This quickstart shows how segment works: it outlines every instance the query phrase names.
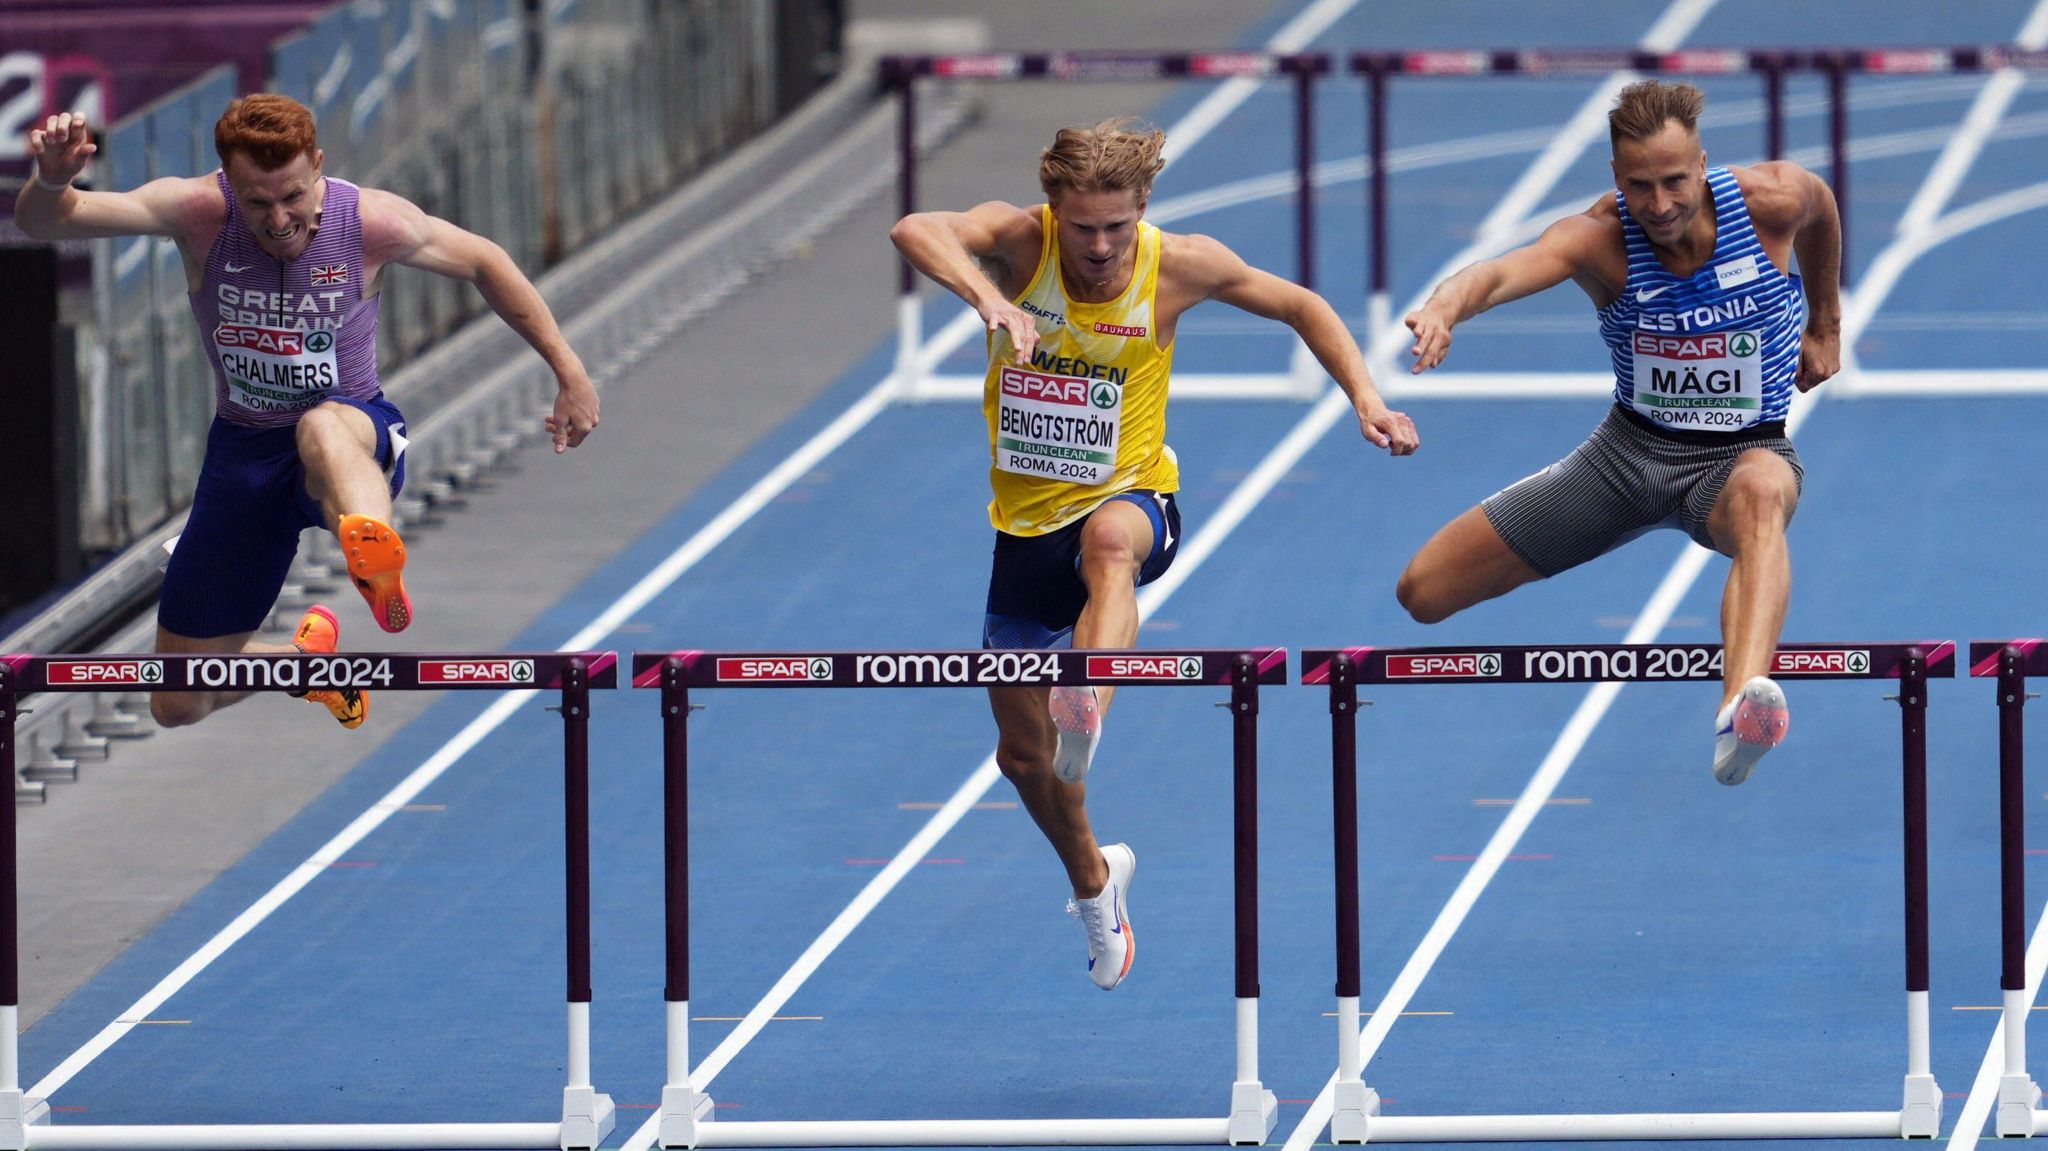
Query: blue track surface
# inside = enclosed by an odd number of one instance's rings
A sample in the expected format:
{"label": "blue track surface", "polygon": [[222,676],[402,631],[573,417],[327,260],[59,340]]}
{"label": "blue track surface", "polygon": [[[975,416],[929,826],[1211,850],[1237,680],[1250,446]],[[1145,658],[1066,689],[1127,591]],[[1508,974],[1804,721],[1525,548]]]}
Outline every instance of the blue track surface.
{"label": "blue track surface", "polygon": [[[1875,685],[1795,685],[1793,735],[1740,790],[1709,779],[1710,688],[1630,686],[1593,733],[1557,792],[1434,967],[1366,1071],[1394,1114],[1896,1108],[1905,1064],[1896,709]],[[1221,1115],[1231,1067],[1229,719],[1203,691],[1123,695],[1090,783],[1096,828],[1139,852],[1132,917],[1144,945],[1130,981],[1111,996],[1090,987],[1055,859],[1000,782],[820,968],[710,1087],[729,1119]],[[563,1075],[558,720],[532,703],[150,1016],[138,1027],[62,1087],[59,1123],[553,1119]],[[1391,596],[1399,568],[1441,522],[1576,445],[1604,401],[1405,402],[1425,436],[1422,455],[1393,462],[1363,447],[1347,421],[1322,438],[1147,624],[1142,643],[1199,647],[1619,640],[1686,544],[1667,532],[1429,630],[1407,620]],[[692,729],[696,1015],[741,1017],[827,925],[990,752],[992,727],[979,693],[710,693]],[[1809,481],[1792,534],[1797,576],[1788,639],[1990,638],[2048,629],[2048,599],[2032,562],[2048,523],[2033,442],[2048,432],[2048,395],[1822,400],[1798,438]],[[976,643],[986,575],[985,452],[978,407],[945,403],[890,409],[766,507],[601,647],[792,649],[967,647]],[[1584,688],[1388,690],[1362,720],[1366,998],[1376,1003],[1503,816],[1563,728]],[[1281,1096],[1283,1139],[1334,1068],[1326,703],[1316,689],[1270,690],[1263,715],[1263,1080]],[[594,704],[595,1082],[622,1104],[618,1144],[650,1114],[662,1080],[659,726],[650,694],[619,691]],[[1956,1117],[1991,1035],[1998,993],[1995,747],[1989,684],[1961,679],[1932,687],[1933,1065]],[[1395,308],[1424,289],[1593,89],[1589,80],[1397,82],[1393,213]],[[2048,250],[2039,211],[2010,216],[1928,251],[1898,280],[1856,349],[1867,369],[2034,368],[2048,349],[2039,271]],[[24,1040],[25,1083],[53,1068],[484,710],[473,696],[449,698],[40,1023]],[[1860,284],[1982,84],[1956,78],[1857,80],[1850,250]],[[1318,48],[1613,44],[1642,37],[1658,5],[1449,0],[1427,7],[1361,6],[1317,42]],[[2006,42],[2029,19],[2030,3],[1810,5],[1722,0],[1685,42],[1695,45]],[[521,646],[559,645],[883,375],[881,347],[855,373],[549,613]],[[1193,535],[1307,411],[1296,404],[1180,404],[1172,428]],[[1461,328],[1452,368],[1599,372],[1606,362],[1584,299],[1562,288]],[[1162,178],[1158,201],[1288,168],[1288,92],[1276,87],[1249,100]],[[2026,89],[1947,203],[1951,211],[2042,182],[2048,99]],[[1213,306],[1188,321],[1182,372],[1282,371],[1291,341]],[[1319,284],[1347,315],[1362,310],[1361,185],[1353,171],[1321,195]],[[1169,225],[1214,234],[1265,267],[1292,270],[1291,203],[1259,198]],[[1749,163],[1762,148],[1756,83],[1710,81],[1709,156]],[[1363,135],[1356,86],[1324,85],[1319,158],[1355,161]],[[1712,560],[1659,638],[1713,642],[1724,560]],[[1590,203],[1606,182],[1597,145],[1539,202],[1540,216]],[[1825,112],[1807,82],[1793,83],[1792,149],[1824,144]],[[700,1059],[734,1026],[707,1020],[692,1035]],[[1462,160],[1427,159],[1430,145],[1493,141]],[[1152,112],[1170,124],[1207,90],[1192,87]],[[973,342],[947,370],[976,370]]]}

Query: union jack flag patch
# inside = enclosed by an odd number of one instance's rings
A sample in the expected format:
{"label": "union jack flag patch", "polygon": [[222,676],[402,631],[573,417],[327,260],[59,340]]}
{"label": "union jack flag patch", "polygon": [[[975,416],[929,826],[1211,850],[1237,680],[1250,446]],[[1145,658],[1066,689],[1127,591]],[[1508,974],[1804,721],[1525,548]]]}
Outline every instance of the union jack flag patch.
{"label": "union jack flag patch", "polygon": [[311,273],[310,281],[314,286],[344,284],[348,280],[348,266],[343,263],[314,267]]}

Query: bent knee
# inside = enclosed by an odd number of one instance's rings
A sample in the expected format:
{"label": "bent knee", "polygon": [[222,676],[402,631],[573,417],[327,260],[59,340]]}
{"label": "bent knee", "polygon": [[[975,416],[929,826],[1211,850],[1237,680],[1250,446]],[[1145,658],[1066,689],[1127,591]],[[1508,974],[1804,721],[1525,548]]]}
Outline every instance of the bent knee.
{"label": "bent knee", "polygon": [[192,693],[174,692],[157,692],[150,696],[150,708],[152,717],[159,726],[166,728],[182,727],[197,723],[208,715],[212,709],[206,697]]}
{"label": "bent knee", "polygon": [[1051,755],[1021,752],[999,746],[995,758],[999,770],[1008,781],[1019,787],[1040,781],[1052,774]]}

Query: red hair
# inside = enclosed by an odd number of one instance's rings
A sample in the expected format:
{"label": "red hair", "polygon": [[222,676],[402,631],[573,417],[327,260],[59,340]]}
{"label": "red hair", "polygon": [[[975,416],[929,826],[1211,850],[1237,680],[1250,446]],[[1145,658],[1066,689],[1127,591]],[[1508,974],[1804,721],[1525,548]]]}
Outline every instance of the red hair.
{"label": "red hair", "polygon": [[287,96],[269,93],[258,93],[231,101],[215,127],[215,146],[224,167],[237,152],[245,155],[263,171],[273,171],[284,166],[301,154],[312,157],[316,150],[314,118],[308,108]]}

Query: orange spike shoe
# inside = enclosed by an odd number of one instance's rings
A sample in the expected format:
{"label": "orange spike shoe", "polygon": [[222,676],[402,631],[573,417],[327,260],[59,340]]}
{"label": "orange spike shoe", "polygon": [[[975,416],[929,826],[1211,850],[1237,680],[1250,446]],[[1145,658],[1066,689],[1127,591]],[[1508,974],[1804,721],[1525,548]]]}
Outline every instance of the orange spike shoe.
{"label": "orange spike shoe", "polygon": [[363,515],[346,515],[341,518],[338,532],[351,578],[368,603],[378,625],[388,632],[404,631],[411,622],[410,601],[403,586],[402,573],[406,560],[406,547],[396,531],[378,519]]}
{"label": "orange spike shoe", "polygon": [[[294,633],[292,644],[301,652],[327,654],[335,652],[338,646],[338,620],[328,608],[315,604],[304,615]],[[369,694],[355,689],[324,689],[292,693],[296,696],[325,706],[342,726],[351,730],[360,727],[366,720],[369,708]]]}

